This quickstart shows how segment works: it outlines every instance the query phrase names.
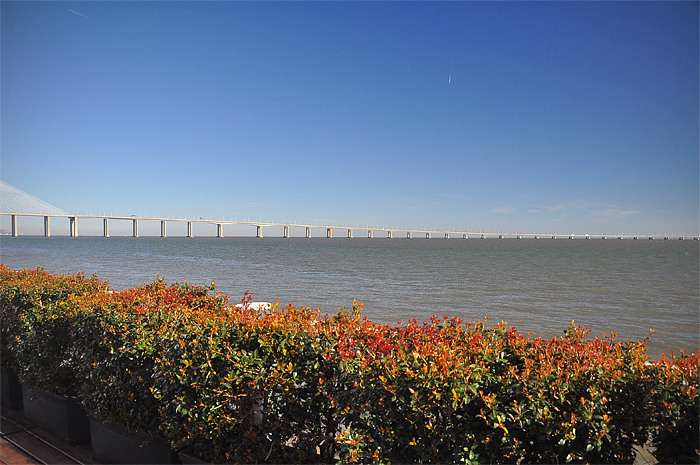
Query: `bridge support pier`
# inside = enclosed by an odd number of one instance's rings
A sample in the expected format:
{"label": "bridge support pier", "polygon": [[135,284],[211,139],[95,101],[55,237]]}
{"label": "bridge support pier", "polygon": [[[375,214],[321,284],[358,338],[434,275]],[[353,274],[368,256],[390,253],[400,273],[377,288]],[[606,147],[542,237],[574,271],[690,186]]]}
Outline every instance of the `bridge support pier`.
{"label": "bridge support pier", "polygon": [[426,232],[425,235],[426,238],[429,239],[431,238],[431,234],[430,232]]}
{"label": "bridge support pier", "polygon": [[224,237],[223,232],[223,224],[217,224],[217,237],[222,238]]}
{"label": "bridge support pier", "polygon": [[409,239],[413,238],[412,237],[412,233],[409,231],[408,230],[406,238],[407,237]]}
{"label": "bridge support pier", "polygon": [[109,220],[108,218],[104,218],[103,221],[103,236],[105,237],[109,237]]}
{"label": "bridge support pier", "polygon": [[163,237],[167,237],[166,225],[166,221],[165,220],[161,220],[161,232],[160,236]]}
{"label": "bridge support pier", "polygon": [[190,220],[190,222],[187,222],[187,237],[193,237],[193,224]]}
{"label": "bridge support pier", "polygon": [[284,226],[284,232],[283,237],[285,238],[289,238],[289,226]]}
{"label": "bridge support pier", "polygon": [[256,236],[258,238],[262,238],[263,236],[262,230],[262,226],[261,225],[257,225],[257,229]]}
{"label": "bridge support pier", "polygon": [[135,237],[139,237],[138,226],[138,221],[137,219],[133,219],[133,232],[132,236]]}
{"label": "bridge support pier", "polygon": [[348,238],[353,238],[353,231],[352,229],[348,229]]}
{"label": "bridge support pier", "polygon": [[50,237],[50,217],[48,216],[44,216],[44,236],[46,237]]}
{"label": "bridge support pier", "polygon": [[13,215],[11,216],[12,232],[12,237],[17,237],[18,233],[17,224],[17,215]]}
{"label": "bridge support pier", "polygon": [[444,237],[445,239],[449,239],[450,237],[450,236],[449,232],[445,232]]}
{"label": "bridge support pier", "polygon": [[70,217],[69,220],[69,231],[70,237],[77,237],[78,235],[77,218],[75,217]]}
{"label": "bridge support pier", "polygon": [[332,238],[332,230],[331,228],[327,228],[327,238]]}
{"label": "bridge support pier", "polygon": [[468,239],[468,235],[467,234],[463,234],[463,239]]}
{"label": "bridge support pier", "polygon": [[390,229],[388,232],[387,230],[387,238],[391,238],[393,237],[392,232]]}
{"label": "bridge support pier", "polygon": [[310,238],[311,236],[310,227],[306,227],[305,230],[306,228],[305,234],[306,238]]}

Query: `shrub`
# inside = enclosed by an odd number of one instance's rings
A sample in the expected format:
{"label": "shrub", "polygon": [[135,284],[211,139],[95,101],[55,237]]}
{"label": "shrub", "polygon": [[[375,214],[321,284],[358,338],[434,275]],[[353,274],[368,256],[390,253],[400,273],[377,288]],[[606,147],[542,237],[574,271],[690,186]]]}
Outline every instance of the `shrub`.
{"label": "shrub", "polygon": [[486,405],[481,416],[497,429],[483,441],[486,456],[497,458],[500,462],[522,461],[531,462],[558,462],[629,463],[635,460],[634,444],[643,444],[646,437],[644,414],[644,388],[641,377],[646,359],[642,343],[629,344],[616,342],[614,337],[590,341],[584,340],[589,331],[582,327],[574,327],[572,323],[565,337],[547,340],[525,338],[503,328],[496,329],[504,339],[504,364],[494,369],[483,398]]}
{"label": "shrub", "polygon": [[71,296],[86,293],[104,293],[108,288],[108,283],[100,280],[95,275],[87,279],[83,274],[57,275],[48,273],[40,267],[35,270],[12,271],[0,264],[0,320],[2,336],[2,367],[14,370],[23,382],[28,382],[32,387],[46,390],[59,394],[75,395],[77,391],[77,380],[74,373],[76,358],[70,347],[69,329],[71,325],[71,317],[60,304]]}
{"label": "shrub", "polygon": [[84,295],[70,299],[64,304],[76,313],[76,322],[71,331],[75,352],[79,354],[81,362],[78,371],[82,381],[81,392],[84,406],[107,422],[129,428],[136,428],[151,434],[158,433],[164,420],[160,415],[160,404],[155,394],[155,363],[163,349],[163,342],[173,330],[192,318],[199,312],[216,311],[222,308],[227,299],[220,295],[212,296],[208,293],[213,290],[215,286],[200,286],[176,283],[168,286],[162,278],[138,288],[107,294]]}
{"label": "shrub", "polygon": [[700,405],[698,399],[698,387],[700,383],[700,352],[688,355],[682,352],[679,358],[665,356],[655,361],[647,374],[650,383],[653,387],[653,393],[651,397],[651,421],[652,435],[651,444],[654,448],[653,456],[661,463],[700,463]]}
{"label": "shrub", "polygon": [[351,313],[342,312],[330,321],[337,340],[337,352],[341,360],[338,384],[334,397],[338,412],[338,423],[342,426],[336,438],[340,450],[339,457],[346,461],[370,461],[374,460],[404,462],[452,461],[470,457],[470,446],[475,443],[475,433],[484,422],[478,418],[477,385],[483,379],[484,365],[476,347],[484,347],[478,337],[468,342],[458,319],[446,319],[441,323],[435,317],[430,324],[419,325],[414,321],[398,327],[374,324],[361,316],[361,305],[356,304]]}
{"label": "shrub", "polygon": [[184,325],[172,334],[158,366],[158,392],[164,414],[169,420],[164,426],[164,432],[178,448],[193,444],[196,453],[211,462],[281,462],[313,461],[326,462],[332,458],[334,425],[332,404],[324,393],[325,379],[331,377],[333,370],[324,355],[333,345],[319,328],[318,312],[291,307],[258,310],[250,308],[248,297],[240,308],[228,307],[228,313],[193,325]]}
{"label": "shrub", "polygon": [[621,344],[613,339],[586,341],[587,329],[571,326],[565,337],[546,341],[523,336],[501,324],[487,328],[481,323],[464,327],[458,319],[435,318],[421,326],[415,321],[397,328],[373,325],[365,320],[355,322],[364,328],[364,338],[339,338],[340,352],[345,361],[346,390],[341,396],[338,422],[346,427],[337,438],[344,450],[342,456],[346,460],[412,462],[470,460],[476,459],[499,463],[528,462],[630,462],[634,460],[633,444],[645,443],[645,390],[641,377],[646,359],[643,344]]}

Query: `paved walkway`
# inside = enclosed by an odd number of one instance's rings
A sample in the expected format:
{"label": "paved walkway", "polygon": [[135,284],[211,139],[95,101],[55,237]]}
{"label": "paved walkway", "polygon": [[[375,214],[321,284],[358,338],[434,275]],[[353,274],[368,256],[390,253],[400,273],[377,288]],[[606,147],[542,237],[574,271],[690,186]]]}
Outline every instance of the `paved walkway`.
{"label": "paved walkway", "polygon": [[3,405],[0,410],[0,465],[48,464],[94,464],[101,463],[92,457],[89,443],[73,446],[67,444],[48,432],[25,419],[22,411],[8,409]]}

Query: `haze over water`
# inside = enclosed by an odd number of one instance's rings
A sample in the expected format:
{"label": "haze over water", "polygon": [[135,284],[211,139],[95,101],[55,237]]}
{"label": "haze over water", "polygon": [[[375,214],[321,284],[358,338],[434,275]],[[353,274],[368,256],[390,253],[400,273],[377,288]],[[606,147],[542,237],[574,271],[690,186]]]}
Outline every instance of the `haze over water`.
{"label": "haze over water", "polygon": [[97,274],[118,290],[136,286],[162,275],[167,281],[216,282],[219,290],[229,294],[234,304],[249,289],[254,300],[321,308],[321,313],[335,314],[342,306],[351,307],[354,298],[365,304],[363,314],[375,322],[395,324],[407,319],[428,320],[433,314],[455,316],[471,322],[486,317],[492,322],[504,320],[521,332],[551,337],[561,336],[572,320],[591,328],[591,336],[601,337],[614,331],[620,340],[638,340],[648,336],[650,327],[656,331],[649,344],[649,355],[655,357],[662,352],[697,351],[700,346],[700,243],[696,241],[629,240],[461,239],[274,238],[94,237],[24,237],[0,237],[1,261],[11,269],[44,267],[51,272]]}

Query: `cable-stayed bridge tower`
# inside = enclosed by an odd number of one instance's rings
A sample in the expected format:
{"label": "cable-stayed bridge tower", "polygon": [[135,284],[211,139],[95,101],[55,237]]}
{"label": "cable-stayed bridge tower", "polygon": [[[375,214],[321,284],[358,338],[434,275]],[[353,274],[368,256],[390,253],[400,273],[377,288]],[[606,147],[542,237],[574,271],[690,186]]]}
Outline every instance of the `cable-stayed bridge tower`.
{"label": "cable-stayed bridge tower", "polygon": [[8,214],[20,214],[46,215],[55,216],[67,216],[68,213],[14,187],[0,180],[0,212]]}
{"label": "cable-stayed bridge tower", "polygon": [[69,216],[68,213],[50,204],[20,190],[0,180],[0,214],[12,214],[12,235],[17,236],[17,215],[44,216],[46,236],[50,234],[50,216]]}

